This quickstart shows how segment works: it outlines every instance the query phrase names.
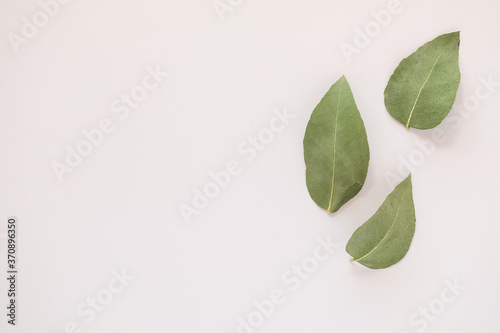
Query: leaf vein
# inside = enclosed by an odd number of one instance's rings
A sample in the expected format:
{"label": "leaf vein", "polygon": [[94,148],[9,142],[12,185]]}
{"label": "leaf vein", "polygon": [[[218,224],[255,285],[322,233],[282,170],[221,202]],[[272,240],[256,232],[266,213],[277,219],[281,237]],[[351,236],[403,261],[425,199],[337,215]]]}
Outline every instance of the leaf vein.
{"label": "leaf vein", "polygon": [[338,117],[340,110],[340,104],[342,89],[344,81],[343,77],[340,85],[337,106],[337,110],[335,120],[335,130],[333,148],[333,154],[332,171],[331,190],[329,204],[327,211],[327,212],[332,213],[331,209],[332,207],[335,178],[335,167],[336,153],[336,149],[338,122]]}
{"label": "leaf vein", "polygon": [[420,88],[415,101],[412,108],[406,125],[406,129],[409,129],[412,116],[423,89],[426,85],[434,69],[442,55],[450,43],[451,42],[448,42],[443,49],[436,60],[431,69],[426,79],[421,88]]}
{"label": "leaf vein", "polygon": [[402,201],[402,199],[405,193],[405,191],[403,191],[400,198],[397,211],[391,226],[382,239],[375,247],[366,254],[361,257],[357,259],[351,259],[351,261],[355,261],[353,262],[359,261],[365,258],[375,251],[385,240],[388,236],[392,230],[397,220],[399,213]]}

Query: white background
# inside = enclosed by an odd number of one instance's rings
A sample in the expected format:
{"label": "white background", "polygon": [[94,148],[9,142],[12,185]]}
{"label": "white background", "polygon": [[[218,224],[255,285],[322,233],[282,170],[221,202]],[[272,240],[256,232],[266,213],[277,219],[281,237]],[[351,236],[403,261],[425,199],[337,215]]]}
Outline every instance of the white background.
{"label": "white background", "polygon": [[[397,63],[421,45],[443,33],[461,30],[460,65],[462,76],[456,105],[475,95],[481,77],[500,81],[500,4],[497,0],[401,1],[401,10],[349,63],[340,48],[342,42],[353,44],[356,27],[362,29],[373,19],[369,12],[387,9],[389,1],[319,1],[249,0],[235,6],[220,19],[211,1],[72,0],[16,53],[7,37],[9,33],[20,34],[24,16],[29,19],[41,9],[37,1],[0,0],[0,232],[5,233],[7,216],[19,218],[19,271],[18,326],[6,325],[7,283],[1,278],[1,332],[64,332],[67,322],[76,321],[81,332],[177,332],[236,333],[238,317],[246,318],[254,309],[253,302],[267,299],[272,289],[283,289],[287,298],[255,332],[306,332],[385,333],[418,332],[409,322],[411,314],[438,302],[448,279],[468,287],[427,326],[425,332],[497,332],[500,306],[499,265],[500,133],[500,86],[465,119],[454,110],[455,121],[439,125],[448,137],[412,172],[417,226],[411,249],[403,260],[389,269],[373,271],[351,262],[344,248],[353,231],[373,214],[391,189],[385,175],[397,172],[402,159],[423,155],[414,140],[431,138],[432,131],[406,130],[386,112],[382,93]],[[367,130],[372,155],[367,180],[360,194],[335,214],[329,215],[311,201],[305,185],[302,139],[311,112],[327,90],[343,74],[348,79]],[[112,120],[116,129],[60,183],[52,168],[53,161],[64,163],[67,145],[74,147],[84,138],[82,130],[95,128],[104,117]],[[192,205],[193,191],[210,181],[209,172],[222,170],[230,159],[239,161],[242,171],[187,225],[178,210],[181,203]],[[158,66],[171,75],[122,121],[112,109],[112,102],[142,82],[147,66]],[[238,146],[267,127],[275,109],[286,109],[297,116],[250,163],[238,151]],[[124,269],[136,278],[87,324],[77,313],[78,306],[107,287],[113,271]],[[318,239],[330,237],[340,247],[292,292],[281,276],[313,254]],[[5,238],[1,243],[2,269],[5,273]]]}

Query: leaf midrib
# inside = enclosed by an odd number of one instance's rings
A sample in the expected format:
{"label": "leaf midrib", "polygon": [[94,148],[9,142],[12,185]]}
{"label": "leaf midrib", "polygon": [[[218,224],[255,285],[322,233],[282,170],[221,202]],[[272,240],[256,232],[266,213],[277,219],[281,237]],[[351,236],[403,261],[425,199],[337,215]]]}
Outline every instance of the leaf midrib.
{"label": "leaf midrib", "polygon": [[338,125],[338,117],[340,110],[340,102],[343,84],[344,83],[344,79],[342,76],[342,79],[340,83],[339,94],[337,105],[337,110],[335,120],[335,132],[334,137],[333,152],[332,173],[331,190],[329,204],[327,211],[327,212],[332,213],[331,209],[332,207],[335,178],[335,171],[336,149],[337,133]]}
{"label": "leaf midrib", "polygon": [[406,187],[402,189],[402,193],[400,198],[397,211],[391,226],[382,239],[375,247],[366,254],[361,257],[357,259],[351,259],[351,261],[356,262],[361,260],[365,258],[375,251],[385,240],[393,229],[398,217],[401,206],[403,196],[404,196]]}
{"label": "leaf midrib", "polygon": [[450,39],[441,52],[432,67],[426,79],[421,88],[420,88],[415,101],[412,108],[406,125],[406,129],[409,129],[410,125],[410,122],[417,103],[420,97],[421,93],[423,89],[427,83],[434,69],[442,55],[450,43],[452,39],[450,36]]}

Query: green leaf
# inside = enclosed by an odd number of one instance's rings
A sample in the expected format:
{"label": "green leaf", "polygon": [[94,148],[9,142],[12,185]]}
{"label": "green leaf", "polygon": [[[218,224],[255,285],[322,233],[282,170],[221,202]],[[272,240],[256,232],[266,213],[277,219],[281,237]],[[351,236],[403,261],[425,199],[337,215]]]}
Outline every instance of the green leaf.
{"label": "green leaf", "polygon": [[374,269],[386,268],[398,262],[406,255],[412,240],[415,229],[415,213],[412,194],[411,174],[395,188],[387,197],[381,206],[377,211],[369,220],[356,230],[347,244],[346,251],[355,259],[350,259],[368,267]]}
{"label": "green leaf", "polygon": [[369,149],[365,127],[346,78],[342,76],[328,91],[313,111],[307,126],[304,139],[304,155],[306,166],[306,182],[311,198],[322,208],[331,213],[335,212],[360,191],[366,178],[369,160]]}
{"label": "green leaf", "polygon": [[460,31],[442,35],[425,44],[407,58],[403,59],[392,75],[384,92],[386,108],[393,117],[408,128],[427,129],[433,128],[440,124],[450,111],[455,100],[460,80],[460,73],[458,61],[460,37]]}

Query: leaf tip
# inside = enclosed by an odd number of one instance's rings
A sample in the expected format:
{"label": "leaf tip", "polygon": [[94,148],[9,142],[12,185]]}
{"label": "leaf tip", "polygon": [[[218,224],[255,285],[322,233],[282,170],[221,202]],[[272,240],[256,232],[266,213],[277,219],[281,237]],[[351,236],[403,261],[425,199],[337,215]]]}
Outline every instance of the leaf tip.
{"label": "leaf tip", "polygon": [[412,181],[412,175],[410,172],[409,175],[399,184],[406,183],[404,184],[410,183],[411,185]]}
{"label": "leaf tip", "polygon": [[459,30],[451,32],[450,32],[443,35],[454,36],[460,37],[460,35],[461,31]]}
{"label": "leaf tip", "polygon": [[454,37],[457,41],[459,46],[460,44],[460,37],[461,31],[456,31],[449,34],[450,36],[451,34],[453,39]]}

